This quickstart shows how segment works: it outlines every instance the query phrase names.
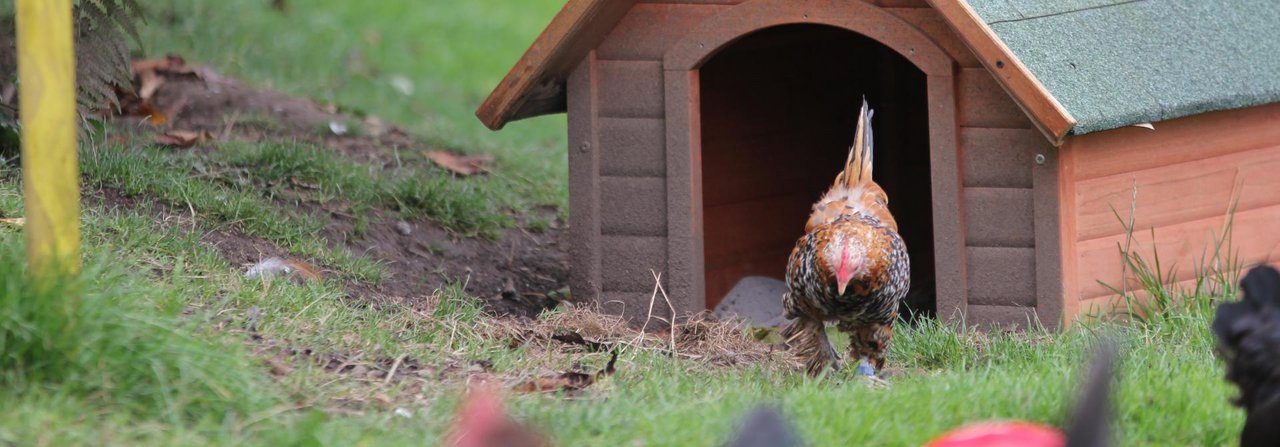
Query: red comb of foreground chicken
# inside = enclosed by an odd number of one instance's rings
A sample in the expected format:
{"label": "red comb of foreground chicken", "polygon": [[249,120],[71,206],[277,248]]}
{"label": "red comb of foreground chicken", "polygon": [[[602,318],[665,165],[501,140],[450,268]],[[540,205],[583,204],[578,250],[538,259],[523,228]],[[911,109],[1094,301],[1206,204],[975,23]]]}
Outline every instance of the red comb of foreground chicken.
{"label": "red comb of foreground chicken", "polygon": [[456,419],[449,432],[446,445],[453,447],[549,447],[549,443],[533,430],[510,419],[505,412],[502,401],[495,391],[485,386],[479,386],[472,389],[459,408]]}
{"label": "red comb of foreground chicken", "polygon": [[784,338],[797,346],[799,355],[805,358],[808,374],[816,375],[829,364],[839,368],[838,357],[825,332],[825,322],[835,322],[839,330],[850,335],[850,357],[860,359],[858,374],[872,376],[883,367],[899,305],[909,286],[909,263],[905,244],[897,231],[897,225],[887,206],[888,199],[883,189],[872,180],[873,144],[871,124],[872,113],[864,98],[854,138],[844,170],[837,176],[833,185],[815,205],[805,228],[806,234],[798,240],[789,258],[786,280],[788,291],[783,298],[786,316],[795,320],[783,331]]}
{"label": "red comb of foreground chicken", "polygon": [[1217,353],[1226,365],[1226,379],[1238,387],[1241,393],[1235,403],[1246,411],[1246,420],[1240,438],[1240,446],[1245,447],[1277,445],[1280,441],[1280,271],[1266,265],[1259,265],[1245,275],[1239,283],[1244,296],[1240,301],[1219,304],[1211,328],[1218,342]]}

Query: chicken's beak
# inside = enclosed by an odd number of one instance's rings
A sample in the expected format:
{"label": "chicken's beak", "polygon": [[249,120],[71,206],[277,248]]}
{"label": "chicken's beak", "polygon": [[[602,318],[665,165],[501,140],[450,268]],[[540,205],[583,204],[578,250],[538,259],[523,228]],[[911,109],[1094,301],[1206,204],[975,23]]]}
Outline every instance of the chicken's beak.
{"label": "chicken's beak", "polygon": [[837,288],[838,295],[843,295],[849,283],[852,278],[852,272],[845,270],[843,270],[837,273],[837,279],[838,283]]}

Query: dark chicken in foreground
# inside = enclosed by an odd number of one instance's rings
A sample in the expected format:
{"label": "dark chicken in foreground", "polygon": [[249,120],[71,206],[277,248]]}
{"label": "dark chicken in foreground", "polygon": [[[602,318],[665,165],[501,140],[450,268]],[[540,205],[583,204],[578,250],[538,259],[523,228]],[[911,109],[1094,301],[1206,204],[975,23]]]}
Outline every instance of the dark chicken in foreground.
{"label": "dark chicken in foreground", "polygon": [[826,322],[834,322],[839,330],[850,335],[850,357],[861,360],[857,372],[863,375],[872,375],[883,367],[900,301],[908,291],[910,271],[906,246],[897,231],[897,223],[889,212],[886,192],[872,180],[873,155],[872,113],[864,99],[846,166],[832,186],[814,206],[805,228],[805,235],[798,240],[790,256],[786,275],[787,293],[782,297],[786,316],[794,320],[783,332],[783,337],[798,350],[810,375],[817,375],[829,364],[839,368],[838,357],[825,331]]}
{"label": "dark chicken in foreground", "polygon": [[1280,445],[1280,272],[1265,264],[1251,270],[1240,282],[1243,297],[1240,301],[1219,304],[1211,328],[1218,342],[1218,353],[1226,365],[1226,379],[1240,388],[1240,396],[1234,403],[1244,409],[1247,416],[1239,443],[1243,447]]}

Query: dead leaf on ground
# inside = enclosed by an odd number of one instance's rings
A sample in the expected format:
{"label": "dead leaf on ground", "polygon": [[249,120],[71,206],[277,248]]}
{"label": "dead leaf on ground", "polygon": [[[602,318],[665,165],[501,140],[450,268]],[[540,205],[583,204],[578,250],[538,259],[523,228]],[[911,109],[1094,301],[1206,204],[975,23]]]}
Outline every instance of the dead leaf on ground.
{"label": "dead leaf on ground", "polygon": [[163,58],[153,59],[135,59],[131,63],[136,90],[117,88],[116,92],[120,99],[120,113],[125,116],[141,116],[148,117],[148,121],[153,125],[170,124],[185,105],[186,99],[181,98],[161,111],[151,100],[161,86],[163,86],[168,78],[176,76],[189,76],[202,77],[195,67],[188,66],[181,56],[171,54]]}
{"label": "dead leaf on ground", "polygon": [[524,393],[566,391],[576,391],[581,390],[593,384],[598,379],[611,375],[616,372],[615,365],[618,354],[616,348],[612,353],[606,367],[593,375],[579,372],[569,371],[553,376],[545,376],[521,383],[513,387],[513,391]]}
{"label": "dead leaf on ground", "polygon": [[16,227],[25,227],[25,218],[0,218],[0,223]]}
{"label": "dead leaf on ground", "polygon": [[164,58],[150,59],[137,59],[132,62],[132,66],[134,73],[140,75],[145,72],[155,72],[171,74],[195,74],[195,69],[187,65],[184,58],[175,54],[168,54]]}
{"label": "dead leaf on ground", "polygon": [[165,78],[162,77],[153,70],[146,70],[138,74],[140,81],[140,86],[138,92],[138,97],[144,101],[148,101],[165,81]]}
{"label": "dead leaf on ground", "polygon": [[185,60],[180,56],[171,54],[161,59],[149,59],[133,60],[132,65],[133,72],[139,79],[138,97],[144,101],[149,100],[159,87],[166,81],[162,74],[187,75],[196,73],[193,68],[185,64]]}
{"label": "dead leaf on ground", "polygon": [[204,143],[212,140],[212,135],[207,131],[174,130],[170,130],[156,136],[154,140],[155,144],[180,148],[186,148],[191,147],[199,143]]}
{"label": "dead leaf on ground", "polygon": [[477,155],[461,155],[443,151],[424,151],[423,154],[439,166],[457,174],[467,176],[490,171],[490,164],[494,161],[494,156],[485,154]]}

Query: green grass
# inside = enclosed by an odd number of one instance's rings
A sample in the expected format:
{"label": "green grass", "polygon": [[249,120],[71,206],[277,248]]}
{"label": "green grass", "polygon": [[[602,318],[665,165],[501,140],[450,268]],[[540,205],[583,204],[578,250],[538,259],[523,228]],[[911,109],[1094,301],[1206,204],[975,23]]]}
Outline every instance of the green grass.
{"label": "green grass", "polygon": [[[562,0],[533,0],[514,2],[505,0],[349,2],[340,0],[289,1],[291,8],[285,15],[271,9],[267,0],[230,0],[222,2],[183,0],[160,0],[146,4],[153,10],[152,25],[143,30],[144,51],[153,56],[174,52],[255,84],[373,115],[402,126],[433,144],[458,151],[496,154],[497,170],[487,177],[469,184],[498,208],[522,212],[547,204],[562,210],[567,203],[565,123],[563,115],[514,122],[498,133],[487,130],[474,116],[474,111],[561,6]],[[405,80],[414,87],[408,95],[395,86]]]}
{"label": "green grass", "polygon": [[335,269],[345,276],[360,281],[379,282],[386,274],[382,267],[367,257],[357,256],[344,249],[331,248],[315,236],[325,226],[318,218],[309,214],[283,211],[250,182],[238,183],[219,176],[199,176],[198,159],[168,153],[154,148],[130,148],[108,146],[85,152],[82,158],[82,170],[88,184],[114,187],[129,195],[145,195],[168,203],[179,209],[185,208],[202,224],[216,227],[221,225],[238,227],[248,235],[262,237],[297,255],[303,256]]}
{"label": "green grass", "polygon": [[[69,334],[46,320],[65,311],[17,311],[55,341],[52,350],[81,354],[55,377],[26,380],[0,394],[0,440],[18,443],[94,443],[101,439],[130,444],[277,444],[311,439],[330,446],[362,442],[413,446],[443,434],[462,388],[457,382],[418,391],[337,377],[301,361],[289,376],[269,381],[264,368],[237,343],[246,335],[229,332],[255,318],[260,334],[290,346],[333,352],[363,351],[391,357],[408,354],[438,367],[452,359],[490,359],[498,372],[538,371],[541,367],[564,368],[576,360],[596,369],[604,362],[604,354],[558,354],[549,359],[476,332],[482,318],[476,306],[455,287],[442,291],[442,304],[429,314],[395,306],[356,306],[341,299],[340,284],[245,281],[211,249],[190,236],[128,211],[90,211],[84,221],[91,262],[85,282],[71,283],[89,310],[77,311],[78,330]],[[586,399],[568,400],[538,396],[515,397],[510,403],[513,414],[544,430],[563,445],[712,445],[723,441],[749,406],[764,403],[780,406],[813,445],[851,443],[912,446],[961,423],[988,418],[1017,418],[1061,425],[1096,336],[1105,332],[1121,342],[1115,418],[1123,445],[1219,445],[1231,443],[1243,420],[1227,401],[1235,393],[1221,378],[1221,367],[1211,353],[1209,299],[1201,295],[1166,318],[1127,326],[1110,323],[1084,324],[1062,334],[980,334],[937,323],[900,329],[889,362],[913,372],[896,379],[890,389],[873,389],[845,375],[813,380],[768,364],[725,369],[705,368],[652,351],[624,350],[618,373],[595,387]],[[394,415],[391,408],[370,404],[355,415],[321,412],[335,401],[366,398],[384,392],[413,413],[409,419]],[[6,284],[20,284],[20,258],[10,242],[0,261]],[[6,306],[48,305],[57,298],[22,291],[6,291]],[[0,213],[16,215],[20,205],[14,183],[0,183]],[[1,351],[6,359],[25,351],[5,345]],[[111,347],[135,347],[106,359]],[[0,237],[11,240],[19,233],[0,228]],[[140,366],[169,365],[163,374]],[[110,382],[112,392],[94,392]]]}
{"label": "green grass", "polygon": [[511,217],[496,207],[487,194],[481,181],[437,175],[412,167],[381,169],[348,160],[329,151],[294,143],[274,143],[256,144],[241,143],[222,146],[208,161],[239,169],[260,189],[270,190],[269,185],[284,185],[296,181],[315,185],[321,194],[311,198],[320,201],[345,200],[353,204],[352,214],[359,214],[375,206],[398,210],[404,218],[429,218],[444,227],[464,234],[496,238],[502,229],[513,224]]}
{"label": "green grass", "polygon": [[[279,356],[284,348],[372,359],[410,356],[436,372],[474,360],[490,360],[497,375],[513,377],[565,369],[580,361],[587,370],[601,367],[607,356],[514,347],[489,333],[477,302],[455,284],[437,292],[430,304],[363,303],[345,298],[343,280],[375,282],[386,273],[375,261],[330,248],[315,236],[324,221],[294,207],[287,183],[296,180],[318,186],[305,200],[357,211],[377,207],[432,219],[463,234],[491,235],[534,206],[566,203],[562,117],[517,122],[498,134],[483,129],[470,113],[562,2],[489,0],[405,2],[292,1],[288,15],[272,12],[265,0],[194,1],[160,0],[144,37],[150,55],[173,51],[258,84],[380,116],[444,147],[498,155],[495,176],[454,180],[433,169],[406,167],[383,170],[298,143],[231,143],[211,152],[96,146],[82,152],[85,181],[153,197],[194,214],[202,229],[235,228],[336,269],[339,276],[321,282],[251,281],[183,226],[132,210],[87,208],[83,221],[87,258],[85,274],[40,292],[25,281],[19,229],[0,227],[0,445],[431,445],[446,430],[463,388],[461,379],[393,382],[329,373],[310,361]],[[889,363],[909,371],[878,390],[844,374],[815,380],[771,363],[715,368],[648,349],[623,349],[616,373],[576,400],[549,396],[513,396],[510,412],[551,435],[558,445],[715,445],[727,440],[742,415],[755,404],[778,405],[812,445],[916,445],[962,423],[992,418],[1018,418],[1062,426],[1089,354],[1101,333],[1120,341],[1115,420],[1122,445],[1231,445],[1242,424],[1242,413],[1228,404],[1235,392],[1223,379],[1208,330],[1214,297],[1206,287],[1189,294],[1161,289],[1157,318],[1091,322],[1061,333],[987,334],[934,322],[898,328]],[[16,170],[0,167],[0,217],[23,215]],[[412,96],[397,91],[393,82],[400,75],[414,84]],[[293,368],[279,377],[270,373],[272,358]],[[523,223],[533,231],[551,223],[534,218]],[[1229,246],[1211,256],[1230,258]],[[1162,270],[1152,262],[1143,275]]]}

